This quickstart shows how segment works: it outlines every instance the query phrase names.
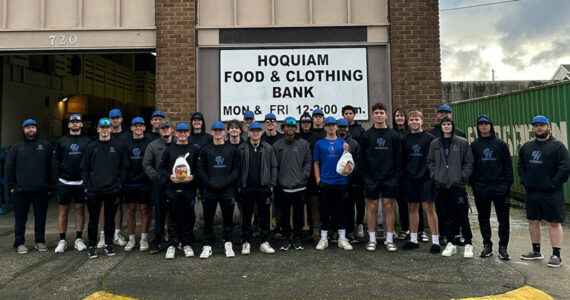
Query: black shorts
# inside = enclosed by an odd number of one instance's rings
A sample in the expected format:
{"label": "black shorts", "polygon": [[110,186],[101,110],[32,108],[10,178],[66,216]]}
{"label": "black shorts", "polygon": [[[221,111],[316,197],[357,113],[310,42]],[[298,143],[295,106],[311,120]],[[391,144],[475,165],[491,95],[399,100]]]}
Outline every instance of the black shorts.
{"label": "black shorts", "polygon": [[136,203],[149,205],[152,204],[151,193],[151,184],[143,184],[135,186],[124,186],[123,190],[124,200],[125,203]]}
{"label": "black shorts", "polygon": [[364,186],[365,198],[373,200],[379,199],[380,195],[383,198],[397,198],[399,193],[398,192],[398,187],[397,183],[395,179],[390,179],[386,181],[382,181],[374,180],[369,178],[365,178],[364,182]]}
{"label": "black shorts", "polygon": [[565,209],[563,191],[547,192],[536,192],[527,190],[525,196],[525,203],[526,215],[528,220],[544,220],[548,222],[561,223],[565,223]]}
{"label": "black shorts", "polygon": [[57,200],[60,205],[69,205],[72,201],[77,204],[86,202],[86,198],[85,187],[82,185],[69,185],[62,183],[58,181],[56,186],[57,196]]}
{"label": "black shorts", "polygon": [[434,202],[434,187],[432,179],[418,179],[402,178],[400,182],[401,184],[401,196],[403,200],[409,203]]}

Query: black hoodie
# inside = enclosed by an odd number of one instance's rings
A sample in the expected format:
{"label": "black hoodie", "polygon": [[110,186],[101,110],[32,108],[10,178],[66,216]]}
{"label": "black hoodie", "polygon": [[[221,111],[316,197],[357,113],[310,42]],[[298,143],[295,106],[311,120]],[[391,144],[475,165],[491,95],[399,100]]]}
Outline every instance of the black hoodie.
{"label": "black hoodie", "polygon": [[360,164],[360,169],[365,179],[377,181],[389,181],[396,186],[397,180],[401,173],[401,165],[402,161],[401,150],[401,140],[399,135],[393,130],[389,128],[376,128],[373,126],[361,136],[360,149],[361,147]]}
{"label": "black hoodie", "polygon": [[490,137],[482,137],[478,127],[477,132],[478,138],[470,145],[474,158],[473,172],[469,181],[470,185],[475,189],[484,185],[500,185],[507,189],[502,192],[507,193],[513,182],[513,170],[511,156],[510,152],[506,143],[496,137],[492,121],[488,116],[480,115],[477,120],[484,118],[488,119],[490,124]]}
{"label": "black hoodie", "polygon": [[[197,169],[196,164],[198,157],[198,150],[191,144],[178,144],[174,143],[167,147],[162,156],[159,168],[162,176],[167,183],[167,190],[171,193],[181,190],[189,191],[193,193],[195,192],[197,179]],[[186,160],[190,167],[190,173],[194,178],[190,183],[175,183],[170,180],[170,176],[175,163],[178,157],[183,157],[187,154]]]}
{"label": "black hoodie", "polygon": [[423,131],[418,133],[411,133],[411,132],[402,139],[403,174],[406,178],[415,179],[429,179],[430,174],[427,165],[427,158],[431,142],[436,138],[428,132]]}
{"label": "black hoodie", "polygon": [[87,195],[107,194],[118,193],[125,181],[126,175],[126,171],[129,166],[129,160],[123,144],[116,139],[112,139],[107,141],[96,140],[87,145],[83,157],[81,165],[82,177],[87,190]]}
{"label": "black hoodie", "polygon": [[81,181],[81,171],[80,166],[84,150],[91,141],[91,139],[83,134],[79,135],[74,135],[68,134],[60,138],[59,138],[55,146],[53,162],[54,164],[53,169],[54,174],[52,179],[57,180],[60,178],[69,181]]}
{"label": "black hoodie", "polygon": [[129,167],[126,179],[126,184],[146,184],[151,183],[150,178],[145,174],[143,166],[143,162],[144,156],[148,145],[152,140],[146,135],[139,139],[134,139],[132,136],[124,141],[125,150],[127,153],[129,160]]}
{"label": "black hoodie", "polygon": [[[400,136],[400,138],[404,138],[405,136],[411,132],[411,131],[408,125],[408,116],[406,110],[402,108],[399,108],[394,111],[392,120],[393,122],[393,128]],[[399,129],[398,125],[396,123],[396,119],[395,121],[396,113],[399,111],[403,113],[405,118],[404,127],[403,129]]]}
{"label": "black hoodie", "polygon": [[[206,145],[211,143],[213,139],[212,135],[208,133],[206,133],[206,129],[205,120],[203,114],[199,112],[197,112],[192,115],[190,122],[191,133],[188,139],[190,144],[193,144],[195,148],[199,150]],[[192,120],[194,119],[201,119],[202,121],[202,125],[200,133],[196,133],[194,132],[194,128],[192,125]]]}
{"label": "black hoodie", "polygon": [[354,121],[354,122],[351,126],[349,123],[349,132],[352,138],[355,139],[359,144],[361,141],[361,137],[364,133],[365,131],[360,124],[356,121]]}
{"label": "black hoodie", "polygon": [[52,180],[52,175],[51,168],[53,153],[53,147],[48,141],[41,139],[37,135],[31,140],[25,137],[19,142],[13,145],[7,155],[5,170],[6,174],[6,183],[9,190],[14,189],[14,192],[32,192],[47,191],[50,187]]}
{"label": "black hoodie", "polygon": [[535,138],[525,143],[519,151],[518,171],[520,178],[520,183],[524,186],[526,190],[546,192],[559,191],[563,191],[563,184],[567,181],[570,174],[570,159],[568,150],[562,142],[551,136],[545,141],[540,141]]}
{"label": "black hoodie", "polygon": [[241,169],[240,155],[238,150],[228,142],[221,145],[217,145],[210,143],[200,150],[198,161],[198,175],[206,190],[205,196],[218,196],[231,197],[233,193],[233,188],[239,179],[239,173]]}

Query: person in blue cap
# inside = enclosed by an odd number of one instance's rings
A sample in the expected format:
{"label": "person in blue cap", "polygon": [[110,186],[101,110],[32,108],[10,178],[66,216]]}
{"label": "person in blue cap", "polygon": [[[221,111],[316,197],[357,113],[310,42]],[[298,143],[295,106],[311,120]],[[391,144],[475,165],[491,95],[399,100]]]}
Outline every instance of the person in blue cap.
{"label": "person in blue cap", "polygon": [[123,121],[123,116],[121,110],[117,108],[110,110],[109,114],[109,118],[111,122],[112,126],[112,129],[111,138],[118,138],[121,142],[126,139],[127,139],[132,135],[125,129],[124,129],[122,125]]}
{"label": "person in blue cap", "polygon": [[202,202],[204,211],[204,234],[203,232],[204,245],[200,258],[207,259],[212,255],[212,250],[211,246],[214,241],[213,222],[216,209],[219,203],[222,212],[223,224],[223,234],[224,246],[226,257],[235,257],[232,241],[233,221],[233,215],[235,203],[234,192],[234,187],[239,179],[239,174],[241,167],[239,151],[233,146],[225,141],[225,126],[221,121],[217,121],[212,124],[211,129],[213,137],[213,143],[210,143],[200,150],[198,162],[198,173],[201,183],[204,185]]}
{"label": "person in blue cap", "polygon": [[348,251],[353,249],[346,237],[346,224],[345,213],[348,189],[348,182],[347,177],[341,175],[336,172],[336,166],[344,151],[349,151],[349,145],[342,139],[337,136],[337,120],[333,117],[327,117],[324,122],[326,137],[318,141],[315,145],[313,156],[313,165],[316,181],[319,188],[321,235],[321,238],[315,249],[321,251],[328,248],[328,232],[331,227],[338,229],[339,236],[338,241],[338,247]]}
{"label": "person in blue cap", "polygon": [[563,232],[561,224],[565,222],[565,212],[563,186],[567,181],[570,174],[570,158],[566,146],[560,141],[551,135],[550,121],[544,116],[540,115],[533,118],[532,125],[535,138],[525,143],[519,151],[518,171],[521,183],[525,189],[525,202],[526,216],[529,222],[529,228],[532,245],[532,250],[521,255],[522,260],[539,260],[544,258],[540,249],[541,233],[540,221],[544,219],[547,223],[553,252],[547,264],[550,267],[559,267],[563,264],[560,253],[563,242]]}
{"label": "person in blue cap", "polygon": [[61,138],[56,142],[53,160],[54,164],[53,169],[54,174],[53,177],[56,181],[57,200],[59,204],[59,210],[58,223],[60,240],[55,250],[55,253],[63,253],[67,248],[66,233],[68,225],[68,218],[71,202],[74,201],[76,218],[75,219],[76,236],[74,248],[79,251],[83,251],[87,249],[82,237],[85,223],[85,208],[86,196],[82,179],[80,166],[84,150],[91,141],[91,139],[82,133],[83,121],[81,115],[77,114],[72,114],[69,119],[68,125],[69,133]]}
{"label": "person in blue cap", "polygon": [[152,126],[152,130],[150,134],[149,135],[152,139],[153,140],[159,138],[160,138],[160,125],[161,121],[165,119],[165,113],[159,110],[155,110],[152,115],[151,117],[151,121],[150,122]]}
{"label": "person in blue cap", "polygon": [[99,220],[101,209],[104,203],[104,248],[107,256],[115,256],[115,251],[113,245],[113,229],[115,225],[115,217],[120,200],[121,193],[120,192],[126,178],[129,161],[124,145],[116,139],[111,139],[112,124],[109,118],[101,118],[98,123],[97,131],[98,133],[98,139],[87,145],[81,163],[82,179],[86,188],[87,200],[87,205],[89,213],[88,230],[89,247],[88,258],[92,259],[97,258],[97,236]]}
{"label": "person in blue cap", "polygon": [[255,114],[251,111],[248,110],[244,112],[243,118],[243,122],[245,130],[243,134],[242,133],[242,138],[244,141],[248,138],[248,134],[249,126],[251,123],[255,121]]}
{"label": "person in blue cap", "polygon": [[124,143],[129,160],[129,167],[125,183],[123,187],[124,199],[127,204],[128,214],[127,220],[128,236],[128,241],[124,249],[126,251],[132,251],[136,245],[135,236],[137,203],[141,216],[141,226],[140,251],[145,251],[149,249],[148,236],[148,230],[150,221],[148,213],[148,208],[152,205],[151,196],[151,181],[145,173],[143,167],[143,161],[148,144],[153,140],[144,134],[146,128],[144,119],[140,117],[136,117],[132,119],[131,126],[132,137],[126,139]]}
{"label": "person in blue cap", "polygon": [[[175,259],[176,247],[180,244],[184,253],[185,257],[191,257],[195,255],[191,245],[194,241],[193,229],[195,224],[195,219],[196,185],[197,170],[196,163],[198,156],[198,149],[189,143],[190,129],[189,125],[185,122],[179,122],[176,127],[176,142],[171,145],[164,151],[160,165],[161,174],[166,179],[169,217],[168,227],[169,237],[168,242],[169,246],[165,255],[165,259]],[[190,168],[188,177],[183,179],[179,178],[172,173],[179,157],[183,157]]]}
{"label": "person in blue cap", "polygon": [[[296,120],[292,117],[287,117],[281,126],[284,133],[284,138],[277,141],[273,146],[278,165],[277,176],[278,194],[279,194],[282,218],[282,235],[289,238],[291,231],[291,226],[290,222],[291,214],[291,207],[293,207],[293,248],[297,251],[304,249],[302,242],[302,232],[304,225],[304,211],[306,184],[312,170],[312,161],[310,148],[308,143],[305,139],[296,137]],[[285,251],[289,250],[291,246],[289,239],[284,239],[280,250]]]}
{"label": "person in blue cap", "polygon": [[[438,123],[434,126],[435,127],[428,132],[434,136],[434,137],[439,138],[441,133],[440,124],[441,119],[445,117],[452,118],[453,118],[452,110],[450,106],[446,104],[442,104],[444,105],[439,106],[437,110],[437,119]],[[464,132],[458,128],[455,128],[454,136],[458,136],[461,137],[466,138],[466,136]]]}
{"label": "person in blue cap", "polygon": [[272,145],[278,140],[283,137],[283,134],[277,131],[277,122],[276,117],[274,114],[270,113],[265,115],[265,131],[262,136],[262,141],[264,141]]}
{"label": "person in blue cap", "polygon": [[260,123],[256,122],[251,122],[249,129],[249,139],[238,147],[238,151],[240,156],[241,166],[239,184],[242,212],[243,210],[242,227],[242,249],[241,253],[245,255],[250,254],[252,232],[252,216],[254,212],[254,205],[257,205],[258,216],[257,216],[260,229],[260,251],[264,253],[271,254],[275,252],[269,243],[270,225],[270,208],[273,188],[275,187],[277,178],[277,162],[273,148],[270,144],[261,140],[262,132],[262,127]]}
{"label": "person in blue cap", "polygon": [[510,201],[509,197],[510,189],[514,179],[511,154],[507,145],[505,142],[496,137],[494,127],[490,117],[485,115],[478,116],[476,123],[478,138],[470,145],[473,153],[474,159],[473,173],[470,178],[469,183],[473,190],[478,213],[478,219],[484,247],[479,257],[488,257],[493,255],[491,236],[491,227],[490,223],[491,209],[491,204],[493,203],[499,224],[499,228],[498,232],[499,236],[499,258],[503,260],[509,260],[509,255],[507,251],[509,240],[510,223],[509,218],[509,211]]}
{"label": "person in blue cap", "polygon": [[11,197],[14,210],[15,223],[14,242],[13,246],[19,254],[23,254],[28,253],[28,249],[25,245],[25,232],[29,208],[33,203],[35,222],[35,248],[39,251],[43,252],[48,250],[45,239],[45,227],[49,197],[50,185],[52,182],[52,176],[51,167],[53,152],[53,146],[47,141],[38,137],[37,126],[37,122],[33,119],[28,119],[23,122],[23,132],[24,136],[22,140],[13,145],[7,155],[5,171],[6,179],[6,184]]}
{"label": "person in blue cap", "polygon": [[[313,231],[312,238],[314,243],[317,244],[320,240],[320,231],[319,196],[319,189],[318,189],[314,173],[312,171],[307,186],[307,195],[310,206],[311,216],[310,214],[311,226]],[[311,151],[313,154],[314,147],[317,142],[322,139],[325,138],[326,134],[324,127],[324,114],[322,110],[318,108],[312,111],[312,124],[311,135],[309,139],[309,143]]]}

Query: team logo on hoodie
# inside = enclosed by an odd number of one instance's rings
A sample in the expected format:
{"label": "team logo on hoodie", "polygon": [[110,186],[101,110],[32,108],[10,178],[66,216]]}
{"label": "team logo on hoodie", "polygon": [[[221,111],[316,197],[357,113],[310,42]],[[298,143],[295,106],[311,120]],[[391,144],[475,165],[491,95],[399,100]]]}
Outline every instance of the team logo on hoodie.
{"label": "team logo on hoodie", "polygon": [[377,146],[374,148],[377,150],[385,150],[389,148],[385,146],[386,142],[387,141],[383,138],[381,137],[376,140]]}
{"label": "team logo on hoodie", "polygon": [[71,144],[70,146],[70,150],[69,155],[78,155],[82,153],[79,151],[79,147],[80,148],[78,144]]}
{"label": "team logo on hoodie", "polygon": [[141,152],[140,148],[137,147],[133,149],[132,152],[133,156],[132,154],[131,159],[142,159],[143,157],[141,156]]}
{"label": "team logo on hoodie", "polygon": [[113,153],[117,151],[115,149],[114,146],[111,146],[109,149],[109,152]]}
{"label": "team logo on hoodie", "polygon": [[531,153],[532,159],[529,160],[530,163],[539,164],[543,164],[543,161],[541,159],[542,154],[540,150],[536,150]]}
{"label": "team logo on hoodie", "polygon": [[493,157],[493,151],[489,148],[485,148],[483,151],[484,158],[483,156],[482,160],[485,161],[496,161],[496,158]]}
{"label": "team logo on hoodie", "polygon": [[44,150],[44,148],[40,143],[37,147],[37,150]]}
{"label": "team logo on hoodie", "polygon": [[212,167],[217,168],[226,168],[226,165],[224,163],[224,157],[222,156],[216,156],[215,160],[216,164]]}
{"label": "team logo on hoodie", "polygon": [[420,157],[424,156],[422,152],[421,154],[421,146],[419,144],[415,144],[411,146],[412,153],[409,155],[412,156]]}

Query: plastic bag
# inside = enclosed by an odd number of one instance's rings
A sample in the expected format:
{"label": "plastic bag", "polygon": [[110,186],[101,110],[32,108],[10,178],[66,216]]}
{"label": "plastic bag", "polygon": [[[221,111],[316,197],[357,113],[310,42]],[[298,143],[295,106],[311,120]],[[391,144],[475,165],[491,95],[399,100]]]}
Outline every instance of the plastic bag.
{"label": "plastic bag", "polygon": [[174,176],[180,181],[184,180],[188,178],[191,172],[191,171],[190,167],[186,159],[189,155],[191,153],[186,153],[183,157],[181,156],[177,158],[174,164],[173,169],[172,171]]}
{"label": "plastic bag", "polygon": [[346,151],[344,151],[338,162],[336,167],[336,171],[339,175],[346,176],[350,175],[353,172],[355,165],[353,158],[350,152]]}

